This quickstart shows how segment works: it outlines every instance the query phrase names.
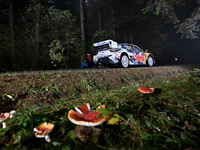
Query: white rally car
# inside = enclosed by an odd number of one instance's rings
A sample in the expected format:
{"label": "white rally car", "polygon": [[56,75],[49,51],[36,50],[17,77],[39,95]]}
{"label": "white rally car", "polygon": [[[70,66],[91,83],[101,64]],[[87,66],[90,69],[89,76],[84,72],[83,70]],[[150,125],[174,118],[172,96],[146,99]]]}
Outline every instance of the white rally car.
{"label": "white rally car", "polygon": [[137,46],[133,44],[125,43],[118,43],[112,40],[107,40],[103,41],[96,43],[93,44],[92,50],[98,54],[93,56],[93,61],[98,68],[100,68],[104,66],[108,66],[110,67],[116,65],[120,65],[124,68],[126,68],[130,65],[145,65],[152,66],[155,64],[155,60],[153,55],[151,53],[145,52],[140,48]]}

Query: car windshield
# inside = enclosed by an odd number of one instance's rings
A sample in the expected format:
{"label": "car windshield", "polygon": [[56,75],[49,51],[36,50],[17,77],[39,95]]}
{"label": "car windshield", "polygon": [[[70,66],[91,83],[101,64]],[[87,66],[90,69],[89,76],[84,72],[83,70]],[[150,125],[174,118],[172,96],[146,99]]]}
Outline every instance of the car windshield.
{"label": "car windshield", "polygon": [[144,52],[141,48],[135,45],[133,45],[134,49],[138,51]]}

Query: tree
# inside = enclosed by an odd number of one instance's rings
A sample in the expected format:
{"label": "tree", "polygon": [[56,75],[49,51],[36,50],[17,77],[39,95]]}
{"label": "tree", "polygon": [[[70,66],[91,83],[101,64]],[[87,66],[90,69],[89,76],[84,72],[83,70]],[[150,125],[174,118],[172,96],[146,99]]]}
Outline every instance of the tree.
{"label": "tree", "polygon": [[14,17],[13,19],[13,0],[10,0],[10,9],[9,7],[10,11],[9,9],[10,13],[10,34],[11,48],[11,66],[13,70],[15,59],[15,52],[14,37],[14,30],[13,23],[14,25],[13,21]]}
{"label": "tree", "polygon": [[190,16],[183,21],[177,17],[179,15],[178,7],[186,7],[187,5],[192,3],[194,1],[186,0],[150,0],[147,5],[143,10],[144,13],[148,12],[152,12],[156,15],[160,15],[167,18],[167,19],[175,25],[175,28],[177,28],[177,33],[181,33],[182,36],[180,37],[184,37],[193,39],[198,38],[197,33],[198,33],[200,29],[199,30],[200,23],[199,25],[200,15],[200,0],[198,0],[192,5],[193,9],[193,11]]}
{"label": "tree", "polygon": [[80,21],[81,31],[82,45],[83,53],[83,57],[86,55],[85,50],[85,31],[84,16],[84,10],[83,5],[84,7],[83,0],[79,0],[80,8]]}
{"label": "tree", "polygon": [[41,37],[40,33],[41,27],[40,28],[41,21],[40,17],[45,14],[45,10],[44,6],[41,5],[40,0],[31,0],[30,5],[29,3],[21,13],[21,17],[19,21],[20,22],[18,25],[18,31],[25,39],[23,44],[22,42],[22,46],[25,46],[26,53],[27,55],[23,57],[25,57],[27,58],[31,65],[30,68],[34,70],[37,70],[39,66],[38,64],[40,64],[40,52],[39,54],[40,48],[40,42],[42,38]]}
{"label": "tree", "polygon": [[63,61],[59,64],[61,68],[63,63],[64,68],[73,68],[77,67],[76,62],[81,60],[79,56],[82,54],[82,48],[80,47],[81,41],[81,37],[79,27],[78,29],[76,19],[72,15],[69,10],[56,9],[52,6],[53,7],[48,7],[42,4],[42,0],[39,3],[36,1],[28,5],[25,10],[21,13],[19,22],[18,26],[18,30],[20,34],[20,37],[24,37],[24,40],[21,44],[24,50],[22,53],[27,62],[25,63],[34,70],[37,69],[47,69],[50,59],[52,59],[51,55],[49,55],[49,51],[51,48],[47,47],[56,40],[59,40],[61,45],[65,48],[64,52],[65,58],[66,56],[65,62]]}
{"label": "tree", "polygon": [[40,33],[40,17],[41,13],[40,15],[41,9],[41,7],[40,0],[37,0],[36,11],[35,27],[36,25],[35,34],[35,69],[37,69],[38,65],[39,52],[39,48],[40,40],[39,41]]}
{"label": "tree", "polygon": [[112,36],[105,30],[98,31],[98,29],[93,35],[92,39],[92,43],[95,43],[100,41],[104,41],[106,39],[111,39]]}
{"label": "tree", "polygon": [[100,5],[101,1],[99,0],[97,0],[98,4],[97,8],[98,6],[97,11],[98,9],[98,23],[99,31],[103,30],[102,29],[101,24],[101,12]]}
{"label": "tree", "polygon": [[51,6],[48,11],[50,15],[49,15],[45,18],[44,23],[47,28],[45,33],[49,34],[45,35],[46,37],[50,36],[52,40],[50,45],[49,46],[49,54],[50,58],[56,61],[61,63],[61,66],[63,63],[64,68],[75,68],[80,67],[80,63],[79,63],[83,54],[81,38],[80,31],[81,30],[77,27],[76,20],[72,15],[69,10],[63,10],[55,9]]}

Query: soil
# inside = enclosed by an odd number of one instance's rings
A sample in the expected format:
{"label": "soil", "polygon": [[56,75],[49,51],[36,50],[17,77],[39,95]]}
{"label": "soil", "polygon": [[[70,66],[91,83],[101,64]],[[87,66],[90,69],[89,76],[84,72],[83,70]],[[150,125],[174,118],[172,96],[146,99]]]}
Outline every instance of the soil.
{"label": "soil", "polygon": [[154,80],[160,78],[166,77],[167,78],[172,78],[179,74],[184,74],[194,70],[194,68],[199,68],[200,64],[196,64],[194,65],[182,65],[176,66],[154,67],[134,67],[126,69],[122,68],[107,69],[93,70],[69,71],[47,72],[27,73],[13,74],[6,74],[0,75],[0,112],[8,112],[12,110],[22,109],[26,109],[31,105],[43,106],[50,104],[54,101],[66,101],[75,99],[87,94],[91,92],[106,91],[122,88],[120,87],[125,86],[129,86],[137,83],[142,84],[150,80]]}

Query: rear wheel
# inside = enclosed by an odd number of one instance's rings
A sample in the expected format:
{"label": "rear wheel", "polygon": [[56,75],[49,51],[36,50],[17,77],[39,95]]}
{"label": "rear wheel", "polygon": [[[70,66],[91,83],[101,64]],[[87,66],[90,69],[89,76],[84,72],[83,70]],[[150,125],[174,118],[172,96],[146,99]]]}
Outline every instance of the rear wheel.
{"label": "rear wheel", "polygon": [[103,68],[105,66],[100,63],[97,63],[96,66],[98,68]]}
{"label": "rear wheel", "polygon": [[121,58],[120,62],[122,67],[125,68],[127,68],[129,65],[129,60],[127,56],[128,55],[123,55]]}
{"label": "rear wheel", "polygon": [[149,56],[147,60],[147,65],[151,67],[152,65],[153,67],[154,61],[152,56],[151,56]]}

